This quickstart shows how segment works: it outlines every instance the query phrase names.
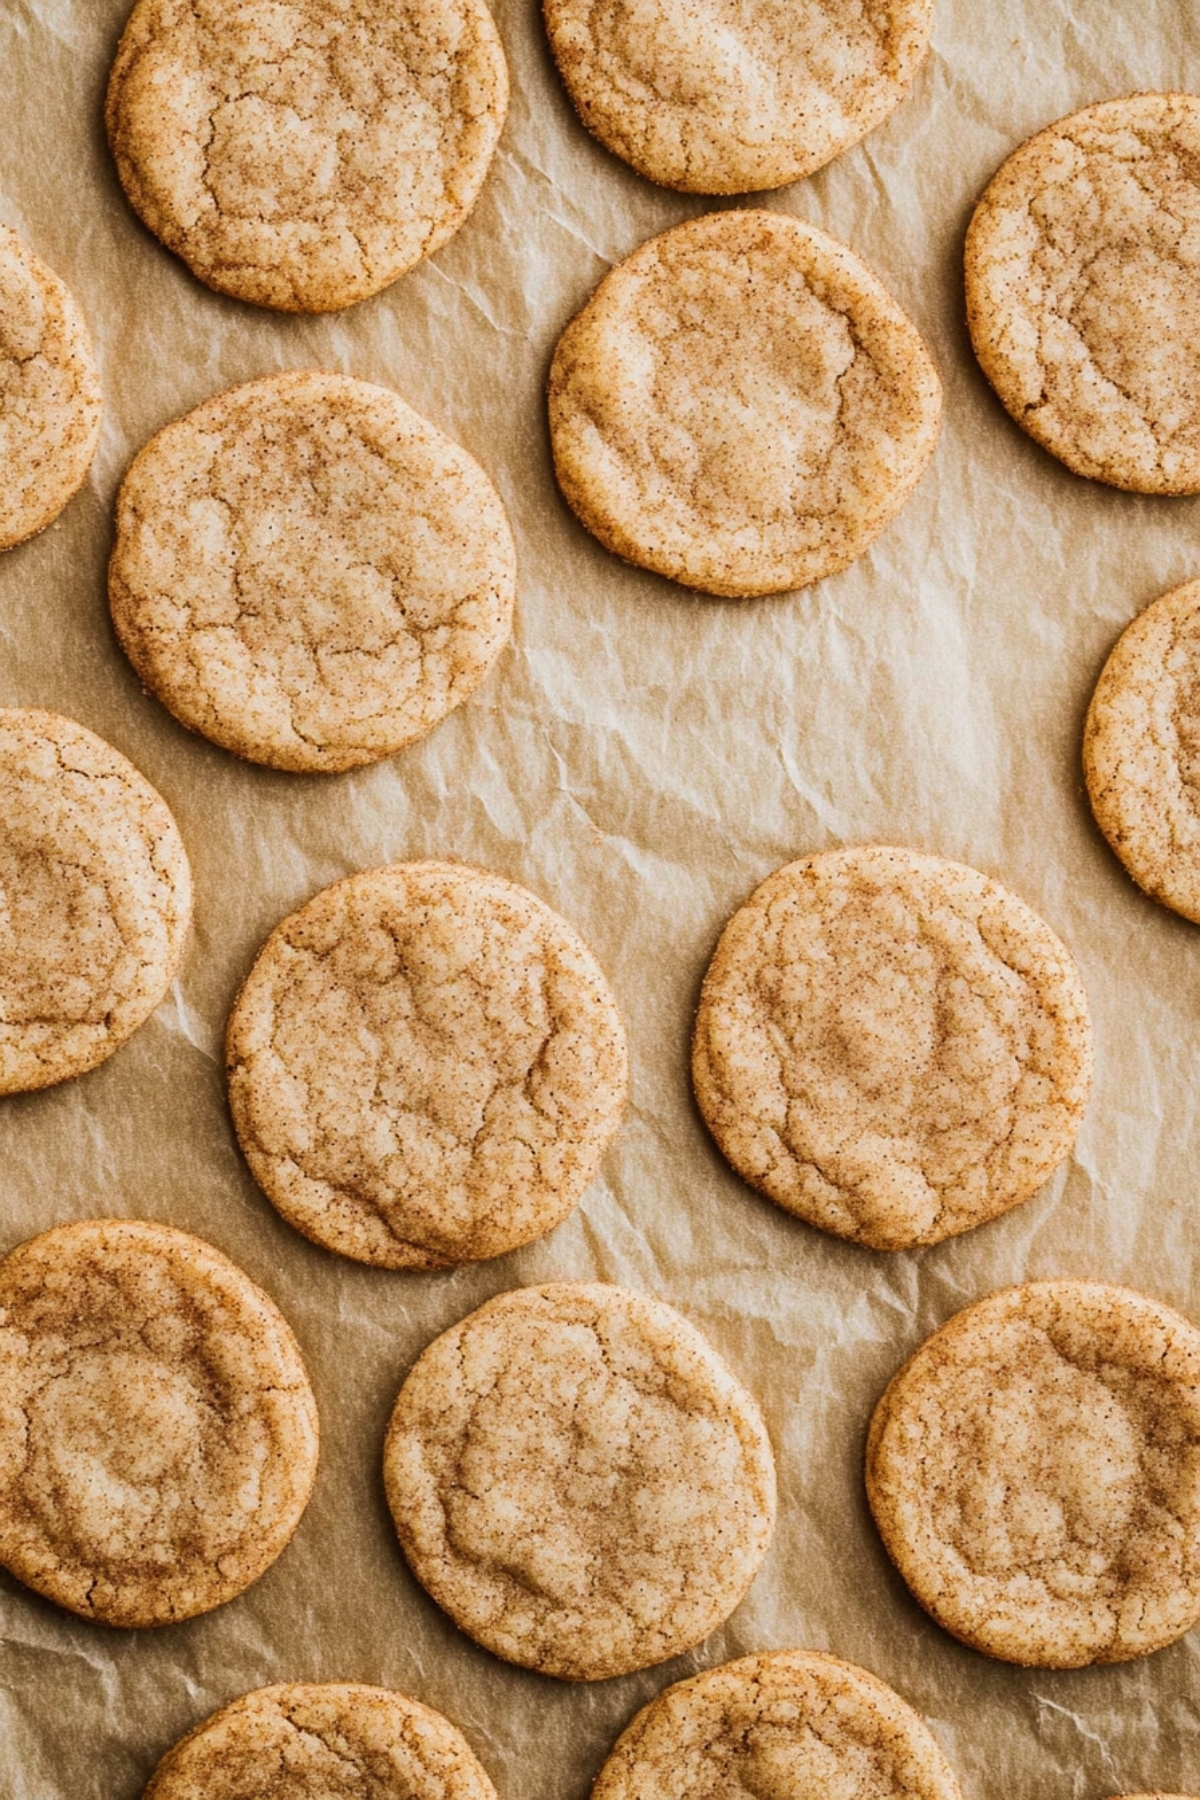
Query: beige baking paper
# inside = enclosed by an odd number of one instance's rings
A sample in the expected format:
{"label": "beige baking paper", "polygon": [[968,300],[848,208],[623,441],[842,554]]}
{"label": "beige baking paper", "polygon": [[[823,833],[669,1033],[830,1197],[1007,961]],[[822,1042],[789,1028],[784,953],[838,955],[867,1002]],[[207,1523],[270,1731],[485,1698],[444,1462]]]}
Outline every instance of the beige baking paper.
{"label": "beige baking paper", "polygon": [[[96,333],[108,411],[91,482],[52,530],[0,560],[0,702],[58,708],[105,736],[143,769],[173,807],[195,865],[196,926],[175,995],[109,1064],[64,1088],[0,1102],[0,1248],[65,1219],[112,1214],[161,1219],[211,1238],[275,1297],[298,1333],[320,1403],[324,1445],[316,1494],[293,1543],[257,1586],[211,1615],[165,1631],[123,1634],[79,1622],[0,1576],[0,1794],[7,1800],[136,1800],[159,1755],[204,1715],[247,1688],[283,1679],[351,1679],[400,1687],[443,1710],[464,1729],[505,1800],[581,1800],[619,1730],[667,1682],[754,1648],[813,1645],[866,1665],[926,1714],[971,1800],[1090,1800],[1151,1789],[1200,1793],[1200,1632],[1149,1660],[1113,1669],[1047,1674],[998,1665],[952,1642],[919,1612],[887,1565],[862,1498],[861,1453],[871,1403],[918,1340],[961,1305],[1019,1278],[1074,1273],[1131,1283],[1199,1318],[1200,931],[1140,897],[1095,831],[1080,789],[1079,734],[1091,687],[1119,630],[1154,595],[1200,572],[1200,501],[1139,499],[1074,478],[1016,431],[977,371],[964,330],[960,248],[972,202],[1006,153],[1034,129],[1086,103],[1132,90],[1200,85],[1200,19],[1189,0],[938,0],[934,45],[905,104],[864,145],[766,204],[830,229],[877,269],[926,334],[945,382],[945,430],[933,465],[900,518],[854,568],[804,593],[756,602],[711,601],[616,563],[567,514],[552,485],[541,394],[556,335],[614,260],[707,204],[648,185],[588,139],[559,88],[533,0],[497,0],[514,95],[499,154],[473,217],[434,261],[340,317],[289,319],[214,296],[142,230],[125,204],[103,142],[101,102],[126,0],[5,0],[0,9],[0,214],[72,285]],[[334,878],[385,860],[428,855],[469,858],[530,886],[580,927],[610,974],[631,1031],[635,1078],[629,1121],[575,1217],[544,1242],[488,1264],[434,1276],[374,1272],[312,1247],[278,1220],[240,1162],[224,1105],[219,1044],[228,1007],[260,941],[281,916]],[[769,870],[802,852],[874,838],[946,853],[1000,877],[1046,916],[1077,954],[1095,1015],[1098,1078],[1075,1158],[1037,1199],[997,1222],[923,1254],[880,1256],[811,1231],[744,1187],[713,1150],[690,1100],[686,1048],[699,982],[722,922]],[[392,385],[489,468],[513,517],[521,564],[516,638],[476,699],[393,761],[341,777],[298,777],[252,768],[183,731],[141,689],[110,635],[104,585],[115,489],[132,454],[161,424],[227,385],[290,366],[326,366]],[[404,1372],[433,1335],[501,1289],[563,1276],[627,1282],[681,1306],[760,1395],[779,1460],[782,1512],[767,1563],[734,1619],[690,1657],[598,1686],[565,1686],[498,1662],[458,1633],[408,1577],[385,1507],[378,1464],[384,1424]]]}

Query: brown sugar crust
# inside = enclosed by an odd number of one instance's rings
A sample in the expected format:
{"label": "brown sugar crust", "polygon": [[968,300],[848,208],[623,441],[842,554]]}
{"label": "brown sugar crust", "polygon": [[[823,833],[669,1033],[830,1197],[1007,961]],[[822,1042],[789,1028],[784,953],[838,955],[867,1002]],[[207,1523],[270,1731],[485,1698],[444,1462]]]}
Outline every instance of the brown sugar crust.
{"label": "brown sugar crust", "polygon": [[591,1800],[733,1800],[733,1796],[753,1796],[755,1800],[798,1800],[799,1796],[837,1795],[837,1800],[960,1800],[959,1786],[935,1739],[917,1713],[894,1691],[865,1670],[818,1652],[786,1650],[749,1656],[705,1672],[668,1689],[638,1713],[616,1745],[593,1786]]}
{"label": "brown sugar crust", "polygon": [[26,1242],[0,1262],[0,1563],[35,1591],[86,1619],[116,1626],[152,1626],[193,1617],[234,1597],[266,1570],[290,1540],[309,1497],[317,1462],[317,1412],[295,1339],[275,1305],[227,1258],[197,1237],[156,1224],[104,1219],[65,1225]]}
{"label": "brown sugar crust", "polygon": [[97,444],[101,424],[102,396],[90,336],[76,302],[61,280],[6,226],[0,225],[0,550],[10,548],[38,532],[55,519],[86,478]]}
{"label": "brown sugar crust", "polygon": [[931,457],[939,429],[941,390],[935,369],[915,327],[875,275],[842,244],[800,221],[765,211],[736,209],[692,220],[648,241],[611,271],[559,340],[549,379],[549,411],[555,469],[564,496],[585,526],[612,552],[686,585],[720,596],[751,596],[805,586],[852,563],[900,509]]}
{"label": "brown sugar crust", "polygon": [[0,1094],[45,1087],[88,1070],[108,1057],[159,1006],[179,968],[191,915],[191,878],[176,824],[160,796],[125,758],[85,728],[50,712],[0,709]]}
{"label": "brown sugar crust", "polygon": [[765,1554],[775,1515],[775,1474],[770,1447],[757,1405],[700,1334],[671,1307],[643,1295],[601,1284],[556,1284],[502,1294],[437,1339],[422,1355],[401,1390],[388,1431],[384,1461],[386,1491],[403,1549],[417,1578],[463,1630],[500,1657],[562,1679],[597,1680],[660,1662],[701,1642],[735,1609]]}
{"label": "brown sugar crust", "polygon": [[508,99],[507,65],[485,0],[296,0],[250,8],[240,0],[138,0],[125,28],[109,82],[106,116],[109,140],[125,192],[142,221],[209,286],[248,302],[289,311],[324,313],[376,293],[446,242],[462,224],[482,187],[503,123]]}
{"label": "brown sugar crust", "polygon": [[1003,1660],[1037,1667],[1070,1668],[1142,1657],[1175,1640],[1200,1620],[1200,1330],[1172,1310],[1128,1289],[1064,1279],[1011,1288],[959,1313],[922,1346],[886,1389],[871,1422],[866,1467],[868,1497],[885,1546],[914,1595],[940,1625],[976,1649]]}
{"label": "brown sugar crust", "polygon": [[783,8],[769,0],[560,0],[543,0],[546,22],[555,59],[580,118],[602,143],[650,179],[689,192],[724,194],[773,189],[812,173],[857,142],[884,119],[904,97],[929,44],[933,0],[793,0]]}
{"label": "brown sugar crust", "polygon": [[1017,424],[1076,473],[1125,489],[1158,494],[1200,493],[1200,98],[1187,94],[1137,94],[1091,106],[1043,130],[1011,155],[986,190],[970,223],[965,250],[967,314],[974,348],[986,375]]}
{"label": "brown sugar crust", "polygon": [[493,874],[460,865],[429,862],[393,865],[354,875],[325,890],[279,926],[261,951],[232,1012],[227,1039],[230,1102],[237,1133],[256,1179],[284,1217],[307,1236],[345,1255],[380,1266],[427,1269],[499,1254],[545,1233],[566,1218],[593,1177],[624,1113],[629,1063],[623,1023],[601,969],[568,923],[528,891]]}
{"label": "brown sugar crust", "polygon": [[422,735],[478,689],[508,639],[513,614],[515,554],[507,517],[489,478],[473,459],[386,388],[336,374],[295,370],[222,393],[162,430],[136,457],[121,488],[108,591],[116,631],[139,676],[185,726],[250,760],[293,771],[337,772],[387,756]]}
{"label": "brown sugar crust", "polygon": [[461,1733],[440,1714],[400,1693],[357,1684],[282,1684],[248,1692],[200,1724],[165,1755],[146,1790],[144,1800],[495,1800],[495,1790]]}

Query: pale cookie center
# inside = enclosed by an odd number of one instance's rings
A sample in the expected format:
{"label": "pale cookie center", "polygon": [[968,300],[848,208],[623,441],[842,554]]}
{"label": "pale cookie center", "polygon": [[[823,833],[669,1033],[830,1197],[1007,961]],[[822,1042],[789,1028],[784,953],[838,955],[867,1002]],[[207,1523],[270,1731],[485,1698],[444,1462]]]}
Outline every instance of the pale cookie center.
{"label": "pale cookie center", "polygon": [[1167,731],[1168,743],[1187,805],[1200,824],[1200,616],[1194,615],[1176,625],[1166,661],[1169,716]]}
{"label": "pale cookie center", "polygon": [[6,835],[0,842],[0,1023],[7,1026],[101,1024],[118,998],[117,979],[125,953],[120,924],[101,876],[95,869],[95,853],[91,846],[78,847],[87,860],[73,861],[38,842],[22,844],[19,837]]}

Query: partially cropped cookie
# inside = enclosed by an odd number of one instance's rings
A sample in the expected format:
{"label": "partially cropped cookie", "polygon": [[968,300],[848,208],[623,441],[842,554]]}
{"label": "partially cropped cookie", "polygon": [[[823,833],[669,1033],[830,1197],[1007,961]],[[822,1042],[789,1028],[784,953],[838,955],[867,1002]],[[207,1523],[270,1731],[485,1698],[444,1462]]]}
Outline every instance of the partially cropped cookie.
{"label": "partially cropped cookie", "polygon": [[263,306],[304,313],[339,309],[379,291],[447,241],[462,224],[482,187],[503,124],[508,98],[508,70],[486,0],[290,0],[256,8],[228,0],[138,0],[125,28],[110,78],[106,115],[109,140],[125,192],[142,221],[211,288]]}
{"label": "partially cropped cookie", "polygon": [[784,866],[762,884],[726,926],[704,980],[693,1042],[693,1079],[700,1110],[725,1156],[749,1183],[811,1224],[879,1250],[935,1244],[1030,1199],[1072,1147],[1091,1085],[1092,1043],[1086,995],[1067,949],[1038,915],[1000,884],[966,866],[897,847],[867,846],[824,852]]}
{"label": "partially cropped cookie", "polygon": [[190,1618],[233,1598],[265,1571],[290,1540],[309,1497],[317,1465],[317,1410],[294,1337],[275,1305],[240,1269],[202,1239],[159,1225],[121,1219],[67,1224],[24,1243],[0,1261],[0,1564],[32,1589],[86,1619],[114,1626],[152,1626]]}
{"label": "partially cropped cookie", "polygon": [[775,1515],[775,1474],[770,1445],[755,1402],[699,1333],[670,1306],[617,1286],[559,1283],[502,1294],[437,1339],[420,1358],[400,1392],[388,1431],[384,1462],[387,1497],[413,1574],[463,1630],[500,1657],[561,1679],[594,1680],[649,1666],[697,1645],[723,1622],[742,1598],[765,1554]]}
{"label": "partially cropped cookie", "polygon": [[998,396],[1019,425],[1076,473],[1125,489],[1156,494],[1200,493],[1200,96],[1144,93],[1095,104],[1046,128],[1012,153],[986,190],[969,225],[965,255],[967,315],[976,355]]}
{"label": "partially cropped cookie", "polygon": [[294,370],[221,393],[163,430],[136,457],[120,490],[108,592],[117,635],[146,686],[188,727],[249,760],[292,771],[339,771],[387,756],[429,730],[480,686],[511,633],[516,557],[504,507],[480,465],[388,389],[338,374]]}
{"label": "partially cropped cookie", "polygon": [[0,224],[0,551],[17,544],[46,527],[61,511],[85,480],[97,445],[102,413],[101,390],[90,337],[79,307],[62,281],[23,244],[12,229]]}
{"label": "partially cropped cookie", "polygon": [[311,1239],[375,1265],[426,1269],[500,1254],[547,1232],[566,1218],[595,1174],[625,1108],[629,1062],[623,1024],[603,972],[572,927],[534,894],[495,875],[459,864],[396,864],[356,874],[326,889],[274,930],[235,1002],[227,1034],[230,1105],[240,1141],[258,1183],[287,1220]]}
{"label": "partially cropped cookie", "polygon": [[161,797],[127,760],[98,737],[72,721],[41,710],[0,710],[0,1094],[45,1087],[90,1069],[114,1052],[157,1007],[178,971],[192,911],[189,863],[175,823]]}
{"label": "partially cropped cookie", "polygon": [[905,95],[929,44],[933,0],[884,0],[865,9],[858,0],[791,0],[783,8],[769,0],[654,0],[543,0],[548,32],[558,66],[582,121],[609,149],[654,181],[689,192],[718,195],[776,188],[811,173],[856,143],[887,116]]}
{"label": "partially cropped cookie", "polygon": [[899,511],[932,456],[939,426],[942,389],[918,330],[876,276],[847,247],[799,220],[760,210],[704,215],[651,239],[613,269],[558,341],[549,379],[549,417],[556,474],[563,494],[584,525],[610,550],[634,563],[716,596],[751,596],[802,587],[850,565]]}
{"label": "partially cropped cookie", "polygon": [[1131,1290],[1094,1282],[1059,1280],[1011,1288],[959,1313],[923,1345],[886,1390],[872,1419],[867,1452],[867,1494],[886,1548],[914,1595],[939,1624],[972,1647],[1005,1661],[1039,1667],[1070,1668],[1142,1657],[1174,1641],[1200,1621],[1200,1330],[1174,1311]]}

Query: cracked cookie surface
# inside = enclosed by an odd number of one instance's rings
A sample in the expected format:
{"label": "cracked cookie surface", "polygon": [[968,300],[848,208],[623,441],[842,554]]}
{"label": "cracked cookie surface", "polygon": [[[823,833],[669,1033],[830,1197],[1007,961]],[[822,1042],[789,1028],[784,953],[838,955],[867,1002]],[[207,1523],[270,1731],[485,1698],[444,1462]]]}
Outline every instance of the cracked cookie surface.
{"label": "cracked cookie surface", "polygon": [[502,1294],[437,1339],[423,1354],[400,1391],[387,1436],[384,1463],[386,1492],[404,1552],[416,1577],[463,1630],[500,1657],[562,1679],[597,1680],[660,1662],[701,1642],[734,1611],[766,1552],[775,1513],[775,1475],[770,1445],[756,1404],[700,1334],[673,1309],[644,1295],[601,1284],[554,1284]]}
{"label": "cracked cookie surface", "polygon": [[483,0],[168,0],[139,0],[126,25],[109,82],[106,116],[109,140],[125,192],[142,221],[209,286],[255,304],[303,313],[336,310],[375,293],[444,244],[465,220],[484,181],[503,123],[508,97],[507,70],[498,34]]}
{"label": "cracked cookie surface", "polygon": [[704,980],[693,1042],[693,1080],[699,1107],[721,1150],[741,1176],[781,1206],[827,1231],[888,1251],[932,1243],[969,1229],[1031,1197],[1071,1149],[1086,1102],[1092,1071],[1091,1030],[1085,995],[1070,954],[1046,924],[1013,893],[969,867],[904,849],[870,846],[821,853],[785,866],[763,883],[726,926]]}
{"label": "cracked cookie surface", "polygon": [[0,710],[0,1094],[45,1087],[91,1069],[118,1048],[164,999],[181,961],[191,913],[191,879],[187,858],[174,820],[160,796],[122,755],[75,722],[37,709]]}
{"label": "cracked cookie surface", "polygon": [[850,565],[899,511],[933,453],[939,427],[941,384],[918,331],[875,275],[842,244],[798,220],[765,211],[737,209],[692,220],[648,241],[612,270],[560,338],[549,377],[549,415],[556,475],[564,496],[581,521],[611,552],[686,585],[720,596],[751,596],[805,586]]}
{"label": "cracked cookie surface", "polygon": [[162,430],[135,458],[120,491],[108,589],[115,628],[141,679],[185,726],[250,760],[293,771],[334,772],[383,758],[427,732],[481,685],[511,633],[516,558],[506,514],[489,478],[472,458],[386,388],[336,374],[295,370],[220,394]]}
{"label": "cracked cookie surface", "polygon": [[429,1269],[499,1254],[546,1233],[568,1215],[593,1177],[624,1112],[629,1063],[622,1020],[601,969],[572,927],[533,894],[495,875],[462,865],[431,862],[392,865],[351,876],[320,893],[269,937],[234,1006],[227,1035],[230,1104],[239,1139],[257,1181],[283,1216],[305,1235],[341,1253],[381,1266]]}
{"label": "cracked cookie surface", "polygon": [[796,0],[650,0],[543,0],[547,29],[560,72],[583,123],[613,152],[654,181],[685,191],[714,194],[773,189],[811,173],[856,143],[884,119],[903,98],[927,49],[932,21],[932,0]]}
{"label": "cracked cookie surface", "polygon": [[939,1624],[969,1645],[1001,1660],[1039,1667],[1072,1668],[1145,1656],[1178,1638],[1200,1620],[1200,1331],[1182,1316],[1141,1294],[1107,1284],[1062,1280],[1007,1289],[959,1313],[929,1339],[893,1380],[874,1412],[867,1448],[867,1494],[886,1548],[914,1595]]}
{"label": "cracked cookie surface", "polygon": [[0,1563],[30,1588],[84,1618],[119,1627],[161,1625],[200,1614],[232,1598],[264,1572],[292,1538],[315,1476],[318,1426],[315,1404],[295,1340],[277,1308],[240,1269],[206,1242],[162,1225],[101,1219],[62,1226],[24,1243],[0,1261]]}
{"label": "cracked cookie surface", "polygon": [[1200,491],[1200,97],[1152,92],[1100,103],[1048,126],[1011,155],[983,194],[968,230],[965,252],[967,313],[974,348],[985,374],[1016,423],[1076,473],[1129,490],[1182,495]]}

